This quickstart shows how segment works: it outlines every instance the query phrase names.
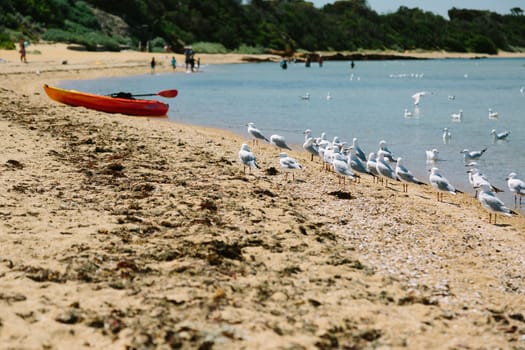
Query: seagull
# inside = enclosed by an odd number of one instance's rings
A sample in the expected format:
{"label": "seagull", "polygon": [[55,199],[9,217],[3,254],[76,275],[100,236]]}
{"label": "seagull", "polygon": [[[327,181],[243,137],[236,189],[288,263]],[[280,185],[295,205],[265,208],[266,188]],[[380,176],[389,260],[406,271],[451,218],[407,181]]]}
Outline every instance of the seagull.
{"label": "seagull", "polygon": [[247,124],[248,128],[248,132],[253,138],[253,144],[259,143],[258,142],[258,140],[263,140],[267,142],[270,142],[261,132],[260,130],[256,128],[255,124],[252,122],[251,122]]}
{"label": "seagull", "polygon": [[379,151],[377,155],[376,164],[376,169],[379,175],[384,178],[386,179],[386,185],[384,186],[388,186],[388,179],[397,180],[398,180],[394,170],[385,159],[385,156],[386,152],[384,151]]}
{"label": "seagull", "polygon": [[426,150],[426,158],[427,162],[434,162],[440,160],[438,157],[439,151],[435,148],[431,150]]}
{"label": "seagull", "polygon": [[332,165],[335,172],[343,178],[343,186],[345,177],[349,177],[354,180],[359,177],[359,176],[355,174],[351,171],[347,162],[347,160],[343,155],[339,153],[335,153],[333,157]]}
{"label": "seagull", "polygon": [[242,144],[239,153],[239,158],[243,165],[244,174],[247,166],[249,167],[251,173],[251,168],[256,168],[260,169],[260,166],[257,164],[255,155],[252,153],[248,145],[246,144]]}
{"label": "seagull", "polygon": [[452,113],[451,116],[452,120],[457,121],[461,121],[463,116],[463,110],[461,109],[456,113]]}
{"label": "seagull", "polygon": [[414,105],[418,105],[420,101],[421,97],[422,97],[428,94],[428,92],[424,91],[420,91],[422,92],[418,92],[413,95],[412,96],[412,97],[414,101]]}
{"label": "seagull", "polygon": [[407,118],[413,117],[413,113],[411,112],[407,109],[405,109],[404,112],[404,117]]}
{"label": "seagull", "polygon": [[307,128],[304,132],[305,136],[305,141],[303,144],[303,149],[309,153],[310,153],[311,157],[311,161],[313,161],[313,157],[319,155],[319,150],[314,138],[311,135],[311,130]]}
{"label": "seagull", "polygon": [[350,155],[347,162],[351,169],[358,173],[367,174],[374,176],[367,167],[366,163],[362,161],[359,157],[356,152],[356,150],[352,145],[349,149],[350,151]]}
{"label": "seagull", "polygon": [[367,158],[365,154],[360,147],[358,143],[358,139],[354,137],[352,141],[352,147],[354,150],[357,156],[358,157],[364,162],[368,161],[367,160]]}
{"label": "seagull", "polygon": [[330,93],[329,91],[326,97],[326,100],[331,100],[332,98],[330,94]]}
{"label": "seagull", "polygon": [[490,107],[488,110],[488,118],[491,119],[497,119],[499,117],[499,113],[498,112],[494,112]]}
{"label": "seagull", "polygon": [[494,141],[499,141],[506,140],[508,136],[509,136],[511,132],[509,131],[505,131],[498,133],[497,133],[495,129],[491,129],[493,130],[489,133],[492,135],[493,135]]}
{"label": "seagull", "polygon": [[275,146],[279,148],[284,149],[292,150],[286,143],[285,138],[282,136],[273,134],[270,138],[270,143]]}
{"label": "seagull", "polygon": [[299,97],[303,100],[309,100],[310,98],[310,94],[308,92],[304,95],[303,95]]}
{"label": "seagull", "polygon": [[451,138],[451,134],[448,128],[443,128],[443,132],[442,136],[444,144],[448,144]]}
{"label": "seagull", "polygon": [[407,169],[407,168],[402,165],[402,158],[398,156],[395,171],[397,178],[403,182],[403,192],[407,192],[408,190],[408,183],[412,183],[420,185],[424,183],[420,181]]}
{"label": "seagull", "polygon": [[515,172],[511,172],[507,177],[506,179],[509,190],[514,193],[515,205],[516,208],[517,206],[517,202],[519,196],[519,205],[521,208],[522,198],[525,194],[525,182],[522,180],[517,178],[517,174]]}
{"label": "seagull", "polygon": [[494,224],[496,224],[496,214],[502,214],[508,216],[512,216],[512,212],[509,208],[505,207],[504,203],[491,191],[490,186],[485,184],[480,186],[480,191],[478,197],[478,199],[481,204],[489,213],[489,223],[491,223],[492,214],[494,214]]}
{"label": "seagull", "polygon": [[450,100],[455,100],[455,95],[449,95],[448,98]]}
{"label": "seagull", "polygon": [[376,182],[379,177],[379,173],[377,172],[376,161],[376,154],[375,152],[371,152],[367,160],[366,165],[367,168],[372,175],[374,175],[374,182]]}
{"label": "seagull", "polygon": [[487,149],[488,148],[485,148],[480,151],[470,151],[467,149],[462,150],[460,153],[461,153],[465,156],[464,157],[465,162],[468,162],[472,160],[478,160],[484,153]]}
{"label": "seagull", "polygon": [[456,190],[452,184],[444,177],[439,172],[438,168],[433,167],[430,171],[429,179],[431,186],[437,190],[437,200],[443,202],[443,192],[448,192],[456,196]]}
{"label": "seagull", "polygon": [[292,172],[292,180],[294,180],[294,174],[293,172],[299,169],[302,169],[302,167],[294,158],[290,157],[286,154],[286,153],[282,152],[279,155],[279,159],[281,167],[285,173],[285,179],[287,179],[288,173],[288,172]]}
{"label": "seagull", "polygon": [[389,160],[387,161],[394,162],[395,162],[392,153],[388,148],[385,140],[381,140],[379,143],[379,148],[377,156],[378,154],[379,156],[379,152],[382,151],[384,152],[384,157]]}
{"label": "seagull", "polygon": [[504,191],[494,186],[489,182],[488,177],[484,174],[477,168],[474,166],[478,165],[475,162],[468,164],[473,167],[466,172],[469,174],[468,178],[469,182],[475,191],[476,191],[474,197],[478,197],[478,189],[483,185],[489,186],[490,190],[494,192],[502,192]]}

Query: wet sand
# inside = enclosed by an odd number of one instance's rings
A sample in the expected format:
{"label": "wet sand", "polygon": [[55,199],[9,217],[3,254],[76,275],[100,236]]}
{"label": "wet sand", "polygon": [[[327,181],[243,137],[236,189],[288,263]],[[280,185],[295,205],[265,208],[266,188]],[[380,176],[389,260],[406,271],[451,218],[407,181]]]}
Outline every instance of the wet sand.
{"label": "wet sand", "polygon": [[[151,53],[83,53],[68,51],[64,45],[36,46],[41,53],[37,55],[28,47],[28,64],[19,63],[16,52],[0,51],[7,63],[0,63],[0,149],[0,349],[525,349],[525,287],[524,270],[525,222],[522,216],[499,217],[496,225],[488,223],[488,214],[469,193],[445,196],[439,203],[430,185],[410,186],[406,194],[398,182],[383,187],[364,175],[359,183],[340,183],[334,174],[322,171],[320,161],[314,161],[300,148],[289,153],[304,165],[293,180],[281,173],[276,149],[265,143],[252,148],[262,169],[244,173],[237,156],[241,144],[250,142],[247,135],[170,122],[161,118],[141,118],[109,114],[58,104],[48,99],[41,86],[65,79],[86,79],[100,76],[148,73]],[[202,56],[202,63],[241,62],[243,56]],[[171,70],[161,63],[156,70]],[[156,61],[163,62],[164,53]]]}

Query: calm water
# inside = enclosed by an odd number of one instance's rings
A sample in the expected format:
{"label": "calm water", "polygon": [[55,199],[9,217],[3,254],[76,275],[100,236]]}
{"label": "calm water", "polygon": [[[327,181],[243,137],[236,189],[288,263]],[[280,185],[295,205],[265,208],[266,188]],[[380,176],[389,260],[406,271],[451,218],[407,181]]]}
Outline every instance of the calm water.
{"label": "calm water", "polygon": [[[509,207],[513,207],[513,198],[506,187],[505,178],[512,170],[525,180],[525,156],[520,151],[525,149],[525,93],[520,93],[520,87],[525,85],[525,59],[457,60],[396,61],[357,61],[355,69],[350,69],[349,62],[325,62],[323,68],[314,63],[309,69],[302,64],[290,64],[287,70],[281,70],[278,63],[215,65],[203,65],[199,74],[170,73],[84,81],[69,81],[61,83],[63,87],[103,94],[121,91],[140,93],[176,88],[180,94],[174,99],[164,99],[170,106],[169,119],[179,122],[210,126],[232,130],[247,137],[246,124],[251,121],[266,135],[281,134],[299,151],[304,138],[302,132],[308,127],[316,137],[325,131],[330,140],[335,136],[351,143],[352,137],[357,137],[365,153],[377,150],[379,141],[385,139],[396,156],[403,157],[407,166],[422,180],[428,182],[428,170],[431,166],[426,162],[425,149],[437,148],[443,161],[436,163],[442,172],[457,188],[471,192],[462,156],[459,152],[463,149],[478,150],[488,146],[487,151],[478,162],[480,168],[494,185],[507,190],[499,195]],[[494,143],[490,132],[493,128],[499,131],[508,130],[512,132],[507,142]],[[415,110],[411,96],[420,90],[432,93],[422,98],[419,108]],[[441,136],[443,127],[448,127],[453,135],[449,144],[444,144]],[[453,122],[449,115],[463,109],[462,122]],[[488,118],[489,107],[500,113],[496,121]],[[404,118],[405,107],[415,114],[412,118]],[[300,96],[310,93],[310,100],[304,101]],[[455,100],[449,100],[448,95],[455,95]]]}

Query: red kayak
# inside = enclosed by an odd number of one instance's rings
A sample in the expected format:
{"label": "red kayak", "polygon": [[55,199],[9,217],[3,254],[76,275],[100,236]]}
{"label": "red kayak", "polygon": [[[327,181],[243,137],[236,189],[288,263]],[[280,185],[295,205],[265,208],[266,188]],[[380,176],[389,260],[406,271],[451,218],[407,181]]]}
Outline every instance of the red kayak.
{"label": "red kayak", "polygon": [[68,90],[55,87],[45,84],[44,89],[47,95],[53,100],[75,107],[79,106],[100,111],[111,113],[118,113],[136,116],[166,116],[169,106],[168,104],[159,101],[128,98],[113,97],[86,93],[73,90]]}

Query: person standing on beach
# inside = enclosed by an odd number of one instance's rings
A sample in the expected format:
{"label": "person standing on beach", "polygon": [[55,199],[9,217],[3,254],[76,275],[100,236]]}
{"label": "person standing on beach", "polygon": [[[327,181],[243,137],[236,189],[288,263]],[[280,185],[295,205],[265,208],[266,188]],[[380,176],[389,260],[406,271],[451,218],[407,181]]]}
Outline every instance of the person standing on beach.
{"label": "person standing on beach", "polygon": [[154,57],[152,57],[152,59],[150,63],[151,69],[151,73],[154,74],[155,70],[156,62]]}
{"label": "person standing on beach", "polygon": [[172,56],[171,63],[171,65],[174,71],[176,68],[176,60],[174,56]]}
{"label": "person standing on beach", "polygon": [[19,49],[20,54],[20,58],[21,62],[26,63],[27,63],[26,54],[26,52],[25,43],[23,39],[20,39],[19,43],[20,51]]}

